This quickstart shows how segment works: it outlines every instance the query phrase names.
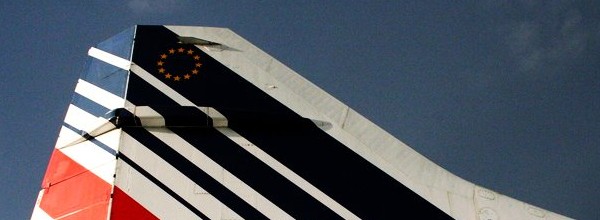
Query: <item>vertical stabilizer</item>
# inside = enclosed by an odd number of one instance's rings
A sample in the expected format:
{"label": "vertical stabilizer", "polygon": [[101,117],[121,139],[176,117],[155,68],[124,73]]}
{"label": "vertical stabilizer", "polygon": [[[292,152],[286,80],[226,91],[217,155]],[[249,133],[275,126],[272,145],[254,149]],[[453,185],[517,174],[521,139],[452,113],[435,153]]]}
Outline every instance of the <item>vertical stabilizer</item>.
{"label": "vertical stabilizer", "polygon": [[77,86],[46,173],[32,219],[396,219],[416,216],[421,219],[567,219],[559,215],[510,198],[468,182],[444,170],[333,97],[228,29],[220,28],[173,26],[136,26],[117,35],[89,50],[90,61]]}

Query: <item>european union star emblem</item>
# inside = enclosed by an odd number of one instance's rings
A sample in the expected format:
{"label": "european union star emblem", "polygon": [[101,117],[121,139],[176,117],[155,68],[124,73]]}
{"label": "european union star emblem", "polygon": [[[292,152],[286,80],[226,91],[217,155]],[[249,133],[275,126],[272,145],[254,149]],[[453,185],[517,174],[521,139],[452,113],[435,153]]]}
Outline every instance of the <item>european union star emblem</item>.
{"label": "european union star emblem", "polygon": [[201,58],[198,52],[192,48],[181,47],[177,48],[171,48],[159,55],[159,59],[156,63],[158,73],[163,77],[168,80],[179,81],[186,81],[199,74],[199,69],[201,68],[202,64],[200,60]]}

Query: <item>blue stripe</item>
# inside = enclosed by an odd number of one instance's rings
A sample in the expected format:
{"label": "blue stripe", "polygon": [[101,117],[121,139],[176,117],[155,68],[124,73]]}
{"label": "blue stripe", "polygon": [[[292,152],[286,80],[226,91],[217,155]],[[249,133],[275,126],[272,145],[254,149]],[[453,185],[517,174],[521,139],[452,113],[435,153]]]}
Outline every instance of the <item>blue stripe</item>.
{"label": "blue stripe", "polygon": [[105,118],[106,113],[110,111],[111,110],[77,93],[74,93],[72,100],[72,104],[85,111],[95,116],[99,117],[103,117]]}
{"label": "blue stripe", "polygon": [[[124,97],[125,94],[127,78],[129,74],[127,71],[106,63],[97,59],[90,57],[86,62],[85,71],[81,74],[81,78],[88,82],[101,88],[119,97]],[[104,51],[127,60],[129,60],[131,52],[135,30],[134,28],[130,28],[98,44],[96,47]]]}
{"label": "blue stripe", "polygon": [[90,57],[86,62],[86,70],[82,74],[80,78],[94,85],[119,97],[124,97],[126,88],[126,84],[128,75],[128,71],[119,68],[100,60]]}
{"label": "blue stripe", "polygon": [[89,136],[87,133],[82,130],[80,130],[66,123],[65,123],[62,125],[69,129],[87,139],[94,144],[112,155],[116,156],[117,154],[117,152],[113,149],[94,138]]}

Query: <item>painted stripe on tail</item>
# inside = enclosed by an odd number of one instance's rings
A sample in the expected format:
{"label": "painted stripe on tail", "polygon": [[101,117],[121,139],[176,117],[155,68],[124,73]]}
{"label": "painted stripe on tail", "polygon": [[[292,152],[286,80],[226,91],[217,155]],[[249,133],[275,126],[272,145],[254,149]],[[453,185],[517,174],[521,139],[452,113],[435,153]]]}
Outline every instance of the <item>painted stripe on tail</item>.
{"label": "painted stripe on tail", "polygon": [[170,147],[159,140],[143,128],[137,128],[125,127],[124,130],[129,137],[124,139],[125,140],[135,139],[140,144],[134,146],[144,146],[146,147],[176,169],[208,192],[229,207],[234,211],[244,218],[251,219],[268,219],[266,216],[242,200],[239,196],[225,188],[202,170]]}
{"label": "painted stripe on tail", "polygon": [[217,128],[221,133],[226,135],[231,140],[238,144],[242,148],[263,162],[296,185],[332,210],[345,219],[361,219],[351,212],[314,186],[271,156],[252,143],[228,128]]}
{"label": "painted stripe on tail", "polygon": [[103,61],[107,63],[117,67],[125,70],[129,70],[130,68],[131,62],[127,60],[122,58],[106,52],[96,48],[93,47],[88,50],[88,55]]}
{"label": "painted stripe on tail", "polygon": [[[208,217],[194,206],[187,201],[166,185],[162,183],[162,182],[131,159],[122,151],[119,158],[145,177],[166,193],[176,200],[182,205],[184,206],[198,217],[202,219],[209,219]],[[171,180],[179,181],[183,180],[179,178],[174,178],[171,176],[177,172],[176,170],[174,171],[169,171],[168,174],[163,174],[162,176],[168,176],[168,178],[172,178]],[[174,189],[181,191],[182,190],[175,185]],[[161,160],[154,157],[149,157],[145,159],[151,158],[155,160]],[[161,176],[160,174],[155,172],[156,176]],[[163,164],[162,169],[166,169]],[[184,191],[183,194],[190,193]],[[139,158],[138,154],[135,156]],[[154,169],[148,169],[151,170],[156,170]]]}
{"label": "painted stripe on tail", "polygon": [[291,219],[292,217],[253,189],[249,186],[217,163],[200,151],[199,151],[192,145],[168,129],[160,129],[154,128],[147,130],[152,134],[181,154],[221,184],[233,192],[262,213],[271,219]]}
{"label": "painted stripe on tail", "polygon": [[103,106],[110,110],[118,108],[123,107],[125,103],[124,99],[113,94],[82,79],[79,79],[76,87],[75,92]]}

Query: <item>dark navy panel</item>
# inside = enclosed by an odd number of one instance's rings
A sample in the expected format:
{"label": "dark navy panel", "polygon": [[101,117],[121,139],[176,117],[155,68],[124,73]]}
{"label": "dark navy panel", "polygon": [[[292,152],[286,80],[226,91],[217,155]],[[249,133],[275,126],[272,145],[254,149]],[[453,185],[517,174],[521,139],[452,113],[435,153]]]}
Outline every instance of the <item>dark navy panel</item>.
{"label": "dark navy panel", "polygon": [[224,135],[214,129],[171,128],[171,130],[237,177],[247,184],[277,206],[296,219],[342,219],[338,215],[284,177],[232,141]]}
{"label": "dark navy panel", "polygon": [[255,129],[251,126],[235,124],[231,126],[234,130],[304,178],[358,216],[365,219],[386,219],[393,216],[403,216],[410,213],[425,219],[446,219],[450,217],[406,187],[346,147],[318,128],[310,121],[306,120],[304,125],[295,124],[296,128],[288,128],[267,127],[260,129]]}
{"label": "dark navy panel", "polygon": [[156,185],[161,189],[172,197],[187,208],[201,219],[210,219],[198,209],[197,209],[176,193],[153,176],[139,165],[125,155],[121,151],[119,154],[119,158],[145,177]]}
{"label": "dark navy panel", "polygon": [[[228,118],[230,127],[315,186],[362,219],[384,219],[397,216],[418,216],[424,219],[451,219],[448,215],[409,189],[324,132],[311,122],[303,118],[247,81],[225,66],[199,50],[191,49],[191,54],[198,54],[199,60],[182,60],[182,64],[190,69],[196,68],[192,64],[199,62],[198,74],[186,80],[175,80],[161,70],[164,64],[161,55],[168,55],[164,62],[175,62],[169,59],[169,49],[179,46],[176,34],[161,26],[140,26],[137,30],[133,61],[197,105],[214,107]],[[128,90],[128,99],[153,99],[146,93]],[[259,121],[275,121],[283,117],[290,126],[286,127],[281,123],[277,126],[261,125]],[[263,119],[257,119],[239,112],[254,112]]]}
{"label": "dark navy panel", "polygon": [[[203,128],[181,127],[179,128],[169,128],[174,132],[248,185],[289,214],[300,219],[317,219],[321,218],[330,219],[339,219],[340,217],[332,211],[271,168],[249,153],[228,138],[213,128]],[[162,93],[138,77],[133,73],[130,79],[130,83],[136,83],[131,85],[128,94],[131,98],[128,101],[138,106],[146,105],[151,107],[162,115],[177,114],[172,110],[178,108],[172,107],[176,104]],[[207,117],[198,109],[196,109],[198,117]],[[244,113],[241,118],[251,118],[249,113]],[[236,123],[236,119],[228,121],[231,123]],[[145,95],[136,96],[138,92]],[[131,91],[132,88],[138,89],[138,91]],[[189,114],[192,112],[186,112],[183,114]],[[198,120],[191,117],[190,120]],[[170,104],[171,107],[164,107]],[[152,146],[146,145],[149,149]]]}
{"label": "dark navy panel", "polygon": [[[198,106],[204,106],[225,108],[250,112],[274,113],[282,117],[297,117],[297,115],[289,110],[281,110],[282,105],[272,101],[272,98],[266,95],[256,95],[256,87],[234,73],[229,69],[192,45],[180,44],[177,36],[162,26],[138,26],[136,36],[135,49],[133,53],[133,61],[147,71],[192,101]],[[185,66],[189,68],[181,73],[172,72],[172,75],[186,73],[194,69],[198,69],[198,74],[192,76],[187,80],[182,79],[176,82],[173,78],[167,78],[164,76],[172,70],[166,67],[165,73],[159,73],[161,66],[158,65],[162,55],[167,55],[167,59],[164,60],[166,65],[171,62],[170,58],[169,50],[183,48],[187,51],[190,50],[199,56],[199,60],[191,62],[187,60],[181,60],[180,66]],[[133,98],[133,96],[144,96],[147,94],[134,92],[131,88],[128,92],[128,98]],[[195,68],[196,62],[201,64],[199,68]]]}
{"label": "dark navy panel", "polygon": [[138,76],[138,75],[132,73],[129,78],[128,93],[126,99],[131,102],[137,106],[167,107],[171,106],[180,106],[179,104],[161,92],[160,92]]}
{"label": "dark navy panel", "polygon": [[246,219],[267,219],[267,217],[241,199],[241,198],[223,186],[206,173],[191,162],[154,136],[144,128],[136,127],[124,127],[123,131],[130,135],[139,142],[164,160],[191,180],[200,186],[239,215]]}

